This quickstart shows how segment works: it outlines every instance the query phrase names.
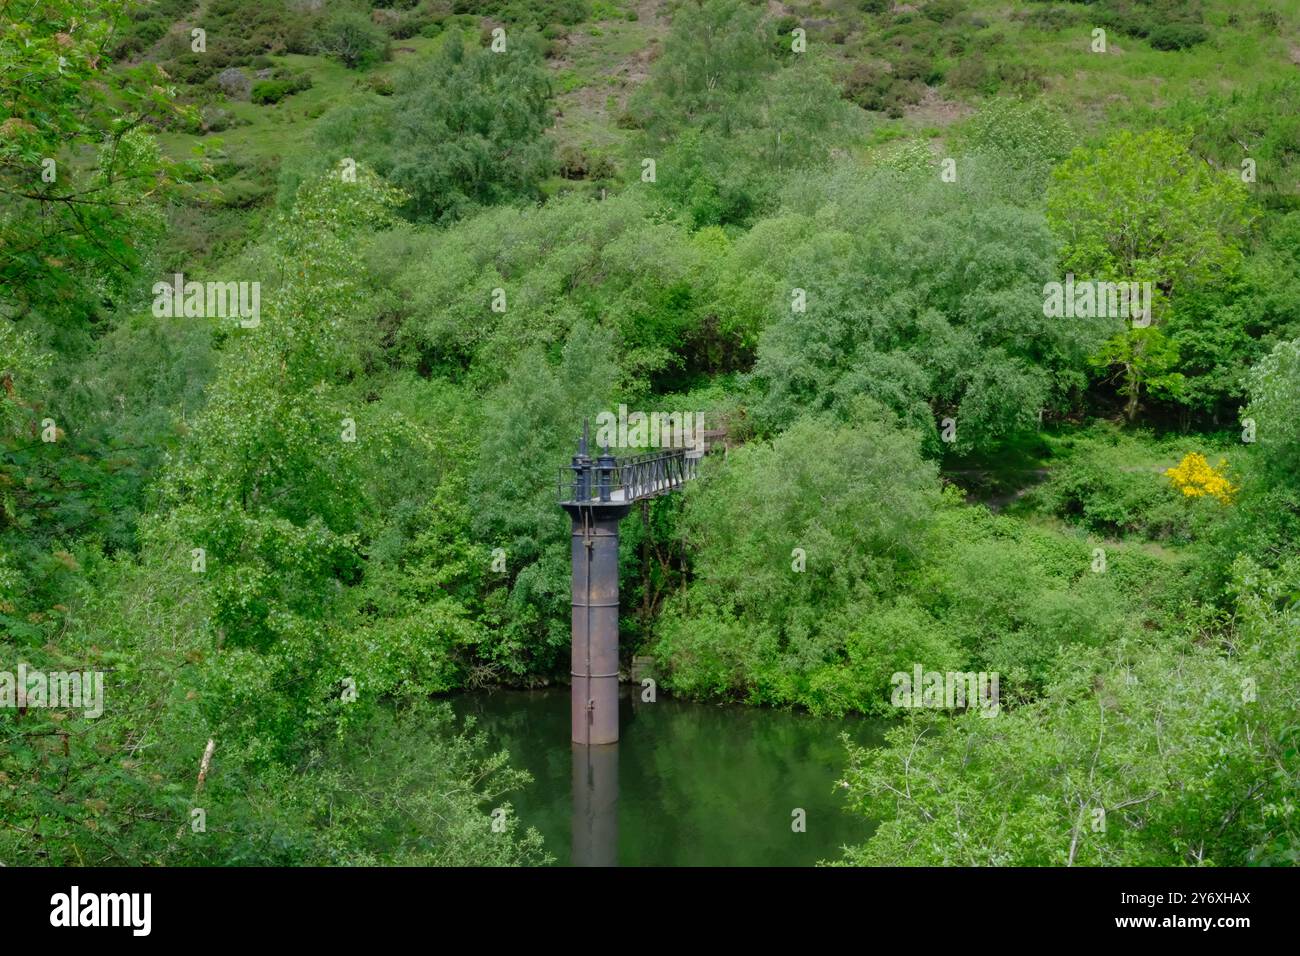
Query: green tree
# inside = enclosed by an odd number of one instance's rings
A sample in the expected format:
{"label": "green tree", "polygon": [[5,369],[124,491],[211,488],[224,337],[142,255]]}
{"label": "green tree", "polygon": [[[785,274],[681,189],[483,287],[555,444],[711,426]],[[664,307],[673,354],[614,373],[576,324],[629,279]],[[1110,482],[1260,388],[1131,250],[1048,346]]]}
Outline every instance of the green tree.
{"label": "green tree", "polygon": [[137,268],[162,230],[158,201],[179,170],[163,159],[146,124],[164,122],[181,112],[162,74],[154,64],[112,68],[109,51],[134,5],[130,0],[11,0],[0,8],[0,320],[33,315],[41,318],[83,321],[107,303],[122,303],[130,293]]}
{"label": "green tree", "polygon": [[110,51],[135,4],[119,0],[37,3],[14,0],[0,5],[0,326],[0,532],[0,629],[37,644],[58,625],[83,577],[83,564],[101,550],[130,546],[143,477],[133,455],[118,452],[135,441],[104,429],[105,408],[83,404],[92,349],[115,308],[131,308],[140,300],[142,267],[149,262],[162,229],[162,202],[183,169],[163,159],[149,127],[183,115],[161,73],[154,65],[112,66]]}
{"label": "green tree", "polygon": [[[98,587],[84,589],[75,622],[54,642],[24,641],[17,649],[31,664],[107,670],[109,710],[98,720],[76,714],[0,712],[1,856],[41,863],[318,863],[518,864],[544,861],[537,834],[509,821],[505,834],[494,831],[490,814],[505,792],[527,781],[427,697],[457,680],[458,652],[480,637],[461,606],[474,577],[441,553],[442,566],[412,574],[405,608],[379,602],[360,574],[369,552],[392,549],[373,513],[380,504],[402,505],[401,486],[434,476],[439,445],[395,400],[374,404],[350,388],[380,335],[353,306],[366,282],[359,250],[371,230],[387,228],[400,197],[363,166],[351,182],[337,170],[302,187],[293,215],[276,223],[266,244],[251,253],[270,292],[258,327],[230,330],[207,404],[163,469],[155,514],[143,523],[141,553],[99,563]],[[457,535],[451,481],[429,516],[445,521],[438,535],[407,550],[413,561]],[[201,838],[189,832],[199,761],[210,739],[216,748],[203,794],[209,829]],[[355,415],[355,443],[345,437],[349,415]],[[375,562],[378,579],[393,581],[383,562]],[[0,563],[0,587],[10,570]]]}
{"label": "green tree", "polygon": [[635,143],[632,166],[639,171],[643,157],[656,157],[656,189],[685,211],[695,225],[746,223],[773,204],[782,179],[797,170],[825,165],[833,148],[844,140],[857,113],[842,100],[823,63],[805,54],[783,60],[774,47],[775,26],[758,9],[739,0],[692,0],[677,11],[670,34],[646,84],[635,93],[628,110],[644,131]]}
{"label": "green tree", "polygon": [[[528,35],[512,36],[506,52],[494,53],[487,49],[466,49],[459,33],[451,33],[434,56],[402,72],[395,81],[396,92],[390,98],[373,95],[324,116],[317,132],[319,155],[308,164],[315,170],[346,157],[361,157],[409,197],[403,209],[413,219],[443,223],[464,216],[477,207],[539,197],[539,183],[553,171],[553,144],[545,133],[552,123],[550,83],[535,44]],[[288,186],[296,182],[291,171]]]}
{"label": "green tree", "polygon": [[30,333],[22,334],[8,322],[0,324],[0,436],[7,438],[20,433],[22,426],[31,424],[31,408],[43,391],[45,385],[43,371],[50,361],[50,356],[41,352],[36,346]]}
{"label": "green tree", "polygon": [[551,364],[538,349],[525,352],[512,365],[507,380],[486,394],[483,435],[474,472],[474,538],[506,549],[509,571],[487,600],[500,616],[502,626],[484,656],[515,678],[556,665],[567,651],[570,638],[568,520],[556,504],[556,485],[549,480],[572,456],[583,418],[608,405],[618,376],[610,333],[581,322],[570,332],[559,361]]}
{"label": "green tree", "polygon": [[960,155],[985,155],[991,157],[1001,170],[1017,181],[1019,187],[1039,196],[1049,184],[1053,168],[1068,156],[1075,134],[1062,114],[1041,99],[995,98],[983,104],[977,113],[958,128],[954,137],[955,150]]}
{"label": "green tree", "polygon": [[1241,471],[1241,487],[1227,519],[1207,541],[1205,550],[1198,556],[1206,592],[1216,594],[1222,591],[1237,555],[1247,555],[1264,567],[1274,568],[1295,554],[1300,528],[1300,426],[1300,339],[1278,343],[1252,370],[1247,380],[1248,403],[1240,410],[1239,437],[1254,439],[1243,446],[1246,454]]}
{"label": "green tree", "polygon": [[859,402],[850,425],[823,416],[802,418],[770,443],[748,443],[689,490],[682,530],[692,562],[693,581],[685,594],[668,600],[653,653],[667,671],[666,683],[683,695],[744,697],[754,703],[798,703],[820,712],[875,709],[887,674],[919,655],[949,660],[953,652],[920,623],[916,607],[895,608],[893,633],[865,625],[878,601],[894,593],[908,568],[915,568],[928,551],[928,527],[939,498],[935,467],[918,456],[915,434],[897,428],[889,415],[870,402]]}
{"label": "green tree", "polygon": [[[629,399],[686,383],[704,367],[733,368],[744,360],[734,343],[743,333],[729,320],[724,328],[712,318],[729,305],[725,296],[714,294],[715,276],[725,262],[727,251],[675,223],[657,222],[651,202],[635,190],[596,203],[577,196],[557,197],[539,208],[503,208],[487,211],[435,235],[420,235],[407,247],[394,250],[392,284],[402,300],[401,346],[438,374],[483,389],[499,384],[521,352],[534,345],[556,358],[574,328],[583,322],[610,331],[621,375],[620,390]],[[492,308],[495,288],[504,294],[504,311]]]}
{"label": "green tree", "polygon": [[317,44],[323,53],[338,58],[348,69],[361,69],[387,58],[389,54],[389,39],[387,33],[373,22],[366,14],[356,9],[341,8],[337,10],[317,27]]}
{"label": "green tree", "polygon": [[1095,149],[1078,148],[1057,170],[1047,198],[1048,218],[1062,245],[1060,266],[1081,280],[1147,282],[1153,285],[1152,324],[1148,327],[1129,327],[1116,332],[1097,357],[1104,365],[1118,368],[1122,377],[1121,393],[1127,398],[1125,413],[1130,422],[1135,418],[1143,387],[1171,397],[1178,390],[1177,357],[1163,328],[1167,304],[1188,291],[1232,272],[1241,261],[1240,240],[1249,222],[1245,189],[1237,178],[1211,170],[1192,153],[1186,136],[1159,129],[1140,134],[1122,131]]}
{"label": "green tree", "polygon": [[1261,237],[1234,276],[1184,295],[1171,311],[1165,328],[1179,352],[1184,383],[1182,391],[1183,402],[1209,412],[1216,424],[1235,418],[1235,406],[1245,398],[1250,368],[1266,355],[1274,345],[1300,335],[1300,211],[1267,218],[1261,225]]}
{"label": "green tree", "polygon": [[661,56],[641,96],[648,114],[649,133],[661,138],[675,132],[681,124],[715,126],[725,134],[744,122],[745,112],[738,116],[733,111],[779,67],[778,61],[771,53],[774,25],[764,22],[762,10],[735,0],[693,0],[678,10]]}
{"label": "green tree", "polygon": [[763,427],[779,428],[807,408],[841,409],[862,393],[881,401],[925,435],[928,451],[940,451],[938,424],[943,417],[955,419],[954,451],[990,448],[1016,432],[1036,425],[1040,408],[1061,404],[1083,381],[1084,356],[1099,340],[1095,324],[1084,321],[1067,325],[1044,317],[1040,290],[1054,268],[1052,239],[1039,213],[1010,203],[973,159],[955,183],[942,183],[931,167],[902,172],[885,169],[862,175],[845,172],[790,190],[786,208],[802,225],[782,221],[788,237],[768,270],[781,277],[769,286],[768,321],[760,339],[755,370],[755,416]]}

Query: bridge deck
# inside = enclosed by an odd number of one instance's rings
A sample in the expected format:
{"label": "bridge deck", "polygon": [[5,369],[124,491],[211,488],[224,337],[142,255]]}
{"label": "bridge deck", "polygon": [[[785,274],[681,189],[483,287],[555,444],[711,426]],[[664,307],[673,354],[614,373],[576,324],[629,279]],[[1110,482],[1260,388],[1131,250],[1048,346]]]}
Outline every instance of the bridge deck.
{"label": "bridge deck", "polygon": [[618,458],[606,455],[593,460],[580,453],[571,465],[561,470],[559,482],[559,498],[561,504],[626,504],[668,493],[679,488],[696,475],[698,462],[705,452],[695,449],[679,449],[641,456]]}

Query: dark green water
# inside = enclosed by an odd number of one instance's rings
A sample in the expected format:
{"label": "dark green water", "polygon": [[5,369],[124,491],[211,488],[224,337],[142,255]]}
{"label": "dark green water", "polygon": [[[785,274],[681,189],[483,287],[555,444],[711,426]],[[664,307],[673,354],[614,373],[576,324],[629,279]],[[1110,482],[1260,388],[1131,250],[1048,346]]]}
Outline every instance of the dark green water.
{"label": "dark green water", "polygon": [[[862,842],[873,830],[870,821],[844,811],[842,791],[835,786],[847,761],[840,733],[861,744],[879,742],[887,724],[859,719],[827,719],[764,709],[695,703],[665,698],[646,704],[626,686],[621,701],[619,744],[587,748],[570,745],[569,689],[486,692],[462,695],[452,702],[459,716],[474,715],[496,749],[509,749],[512,764],[532,773],[534,784],[508,796],[522,824],[538,828],[559,865],[702,865],[804,866],[840,857],[840,846]],[[795,808],[806,811],[806,832],[792,830]]]}

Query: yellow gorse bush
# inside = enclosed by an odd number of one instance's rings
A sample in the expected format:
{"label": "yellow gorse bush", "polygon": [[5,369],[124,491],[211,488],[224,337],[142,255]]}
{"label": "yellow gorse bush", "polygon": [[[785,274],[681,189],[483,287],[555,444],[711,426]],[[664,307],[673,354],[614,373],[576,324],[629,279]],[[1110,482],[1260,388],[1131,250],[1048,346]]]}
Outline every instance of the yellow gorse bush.
{"label": "yellow gorse bush", "polygon": [[1211,466],[1203,454],[1193,452],[1187,454],[1177,466],[1167,469],[1164,473],[1187,498],[1209,496],[1216,498],[1221,504],[1229,504],[1238,488],[1229,482],[1226,472],[1226,460],[1221,458],[1216,466]]}

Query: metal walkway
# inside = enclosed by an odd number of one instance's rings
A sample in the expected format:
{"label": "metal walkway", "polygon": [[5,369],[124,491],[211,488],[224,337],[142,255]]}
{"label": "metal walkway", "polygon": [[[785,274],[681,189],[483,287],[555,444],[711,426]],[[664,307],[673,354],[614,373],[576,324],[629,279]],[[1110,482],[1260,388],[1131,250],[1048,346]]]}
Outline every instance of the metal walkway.
{"label": "metal walkway", "polygon": [[642,455],[617,458],[609,454],[608,447],[603,454],[593,459],[588,454],[586,429],[570,466],[560,469],[558,485],[558,498],[561,505],[629,504],[671,492],[696,476],[699,461],[705,452],[695,449],[673,449]]}

